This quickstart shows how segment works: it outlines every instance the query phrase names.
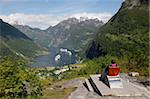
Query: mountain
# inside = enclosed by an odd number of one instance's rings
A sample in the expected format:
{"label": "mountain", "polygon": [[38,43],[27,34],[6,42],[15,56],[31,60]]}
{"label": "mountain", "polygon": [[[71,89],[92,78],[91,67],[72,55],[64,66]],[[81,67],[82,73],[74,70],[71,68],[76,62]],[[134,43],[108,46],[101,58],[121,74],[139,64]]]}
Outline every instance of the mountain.
{"label": "mountain", "polygon": [[70,18],[68,19],[63,21],[52,27],[51,25],[48,29],[44,30],[37,29],[29,27],[30,26],[14,25],[14,26],[21,31],[31,38],[37,43],[45,47],[52,48],[61,48],[61,47],[70,49],[71,50],[77,50],[81,49],[81,47],[85,45],[93,38],[97,31],[99,27],[103,25],[103,22],[98,20],[99,19],[87,19],[81,18],[80,20],[75,18]]}
{"label": "mountain", "polygon": [[90,45],[86,52],[86,57],[91,59],[97,57],[108,55],[120,57],[120,59],[122,59],[126,57],[128,61],[128,66],[131,66],[128,68],[147,68],[149,61],[148,57],[149,55],[149,0],[125,0],[122,4],[122,5],[118,12],[104,25],[100,28],[96,36]]}
{"label": "mountain", "polygon": [[91,40],[95,35],[99,27],[103,25],[103,22],[98,20],[99,19],[89,19],[81,21],[81,20],[74,18],[70,18],[68,19],[63,21],[58,24],[52,28],[49,29],[49,28],[45,31],[48,31],[49,34],[53,34],[53,43],[54,47],[62,47],[67,48],[71,50],[79,50]]}
{"label": "mountain", "polygon": [[26,25],[15,25],[17,24],[13,25],[14,27],[18,29],[29,37],[33,39],[35,43],[36,43],[44,47],[48,47],[48,46],[50,43],[51,39],[52,39],[50,35],[48,34],[43,30],[41,30],[37,28],[32,28]]}
{"label": "mountain", "polygon": [[34,43],[32,39],[31,39],[23,33],[14,27],[7,23],[3,22],[2,18],[1,20],[0,18],[0,55],[1,57],[11,55],[16,55],[20,56],[24,58],[27,58],[32,57],[39,53],[39,51],[43,50],[42,49],[42,48],[38,46],[38,45]]}

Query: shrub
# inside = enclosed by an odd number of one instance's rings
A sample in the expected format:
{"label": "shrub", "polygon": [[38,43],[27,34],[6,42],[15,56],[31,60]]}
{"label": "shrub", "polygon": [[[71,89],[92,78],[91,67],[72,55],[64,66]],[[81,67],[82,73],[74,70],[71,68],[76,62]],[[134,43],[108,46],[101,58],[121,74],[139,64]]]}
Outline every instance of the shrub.
{"label": "shrub", "polygon": [[34,71],[33,71],[28,67],[26,66],[26,62],[24,60],[16,58],[12,58],[8,57],[10,58],[5,58],[0,60],[0,97],[9,98],[22,97],[26,97],[32,95],[40,95],[41,91],[41,87],[37,77]]}

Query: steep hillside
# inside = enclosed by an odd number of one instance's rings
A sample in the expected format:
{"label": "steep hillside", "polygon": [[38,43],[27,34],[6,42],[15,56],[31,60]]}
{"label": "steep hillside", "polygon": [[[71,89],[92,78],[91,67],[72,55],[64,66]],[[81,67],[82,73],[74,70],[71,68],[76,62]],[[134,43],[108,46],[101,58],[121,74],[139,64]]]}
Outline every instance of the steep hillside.
{"label": "steep hillside", "polygon": [[90,59],[101,56],[108,55],[120,57],[120,59],[124,57],[126,57],[128,61],[128,65],[130,69],[135,68],[148,68],[149,64],[148,62],[149,50],[149,5],[149,0],[125,0],[122,5],[118,12],[110,19],[108,23],[107,23],[99,29],[99,31],[86,53],[87,58],[91,58]]}
{"label": "steep hillside", "polygon": [[95,35],[99,27],[103,25],[103,22],[98,20],[99,19],[90,19],[84,20],[82,21],[75,18],[70,18],[68,19],[63,21],[58,24],[52,28],[48,29],[49,33],[54,35],[53,43],[54,47],[62,47],[67,48],[73,50],[79,50],[89,42]]}
{"label": "steep hillside", "polygon": [[41,49],[41,48],[34,43],[33,42],[31,39],[17,29],[7,23],[3,22],[0,18],[0,55],[1,57],[11,55],[17,55],[25,58],[26,57],[32,57],[36,55]]}

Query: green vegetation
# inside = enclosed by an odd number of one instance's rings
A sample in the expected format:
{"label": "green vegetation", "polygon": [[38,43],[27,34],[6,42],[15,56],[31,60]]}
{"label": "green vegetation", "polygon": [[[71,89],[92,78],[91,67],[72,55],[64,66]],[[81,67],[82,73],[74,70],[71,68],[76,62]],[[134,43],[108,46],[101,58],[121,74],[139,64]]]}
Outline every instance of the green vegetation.
{"label": "green vegetation", "polygon": [[0,62],[0,98],[19,98],[23,97],[23,98],[32,96],[36,96],[40,95],[42,90],[41,89],[42,87],[38,77],[36,76],[36,72],[31,69],[25,65],[26,61],[23,60],[16,57],[17,58],[4,57],[6,58],[1,59]]}
{"label": "green vegetation", "polygon": [[[103,69],[109,64],[111,63],[109,62],[113,59],[116,59],[117,61],[117,62],[119,61],[115,58],[117,57],[108,56],[104,56],[106,57],[102,57],[96,58],[92,60],[86,60],[76,68],[75,68],[70,71],[68,71],[62,74],[63,75],[63,79],[67,79],[66,80],[78,77],[89,77],[89,75],[93,74],[97,74],[102,73]],[[76,63],[75,65],[72,67],[76,67]],[[125,71],[125,69],[121,70],[124,71]],[[122,64],[121,67],[123,67]]]}

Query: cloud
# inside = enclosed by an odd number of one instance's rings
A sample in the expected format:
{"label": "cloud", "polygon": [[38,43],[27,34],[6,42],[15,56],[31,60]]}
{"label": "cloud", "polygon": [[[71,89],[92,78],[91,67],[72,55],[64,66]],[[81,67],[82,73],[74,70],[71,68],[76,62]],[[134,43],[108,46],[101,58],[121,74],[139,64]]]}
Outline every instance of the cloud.
{"label": "cloud", "polygon": [[81,17],[86,17],[94,19],[92,18],[99,18],[97,19],[104,21],[102,22],[107,22],[111,17],[112,15],[109,13],[89,13],[83,12],[85,13],[78,13],[70,15],[63,16],[59,16],[46,14],[37,14],[39,15],[34,14],[30,14],[16,13],[8,15],[0,15],[0,19],[1,18],[6,22],[10,23],[11,24],[15,24],[17,23],[21,25],[29,25],[29,26],[38,28],[45,29],[49,27],[51,25],[53,26],[57,24],[61,21],[68,18],[73,17],[75,17],[79,19]]}
{"label": "cloud", "polygon": [[28,25],[32,27],[36,27],[39,28],[44,29],[50,26],[50,25],[54,25],[63,20],[63,19],[62,17],[50,15],[44,14],[39,15],[31,14],[15,13],[16,14],[11,14],[7,16],[8,15],[0,15],[0,19],[1,18],[6,22],[10,23],[11,24],[15,24],[17,23],[21,25]]}

